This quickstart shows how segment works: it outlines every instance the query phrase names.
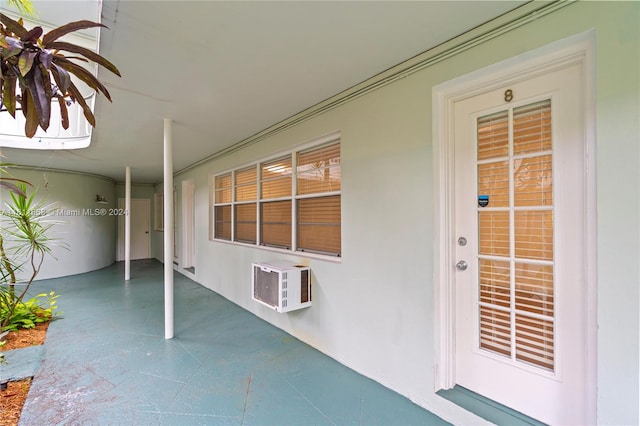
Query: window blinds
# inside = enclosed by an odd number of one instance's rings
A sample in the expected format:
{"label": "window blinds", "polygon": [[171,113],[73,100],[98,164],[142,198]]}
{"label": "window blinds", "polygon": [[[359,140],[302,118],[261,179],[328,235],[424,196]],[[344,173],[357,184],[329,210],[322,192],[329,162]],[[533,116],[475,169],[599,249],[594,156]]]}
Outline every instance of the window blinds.
{"label": "window blinds", "polygon": [[306,197],[297,199],[297,246],[299,250],[334,255],[341,255],[341,196],[334,194],[341,189],[340,144],[336,143],[316,149],[298,153],[296,162],[297,166],[297,194]]}
{"label": "window blinds", "polygon": [[307,198],[298,200],[298,248],[301,250],[336,255],[340,254],[341,242],[341,201],[340,196],[329,196],[325,197]]}
{"label": "window blinds", "polygon": [[239,170],[234,173],[234,201],[239,204],[234,204],[234,241],[249,243],[256,243],[257,239],[257,177],[258,175],[257,168],[255,165],[245,169]]}
{"label": "window blinds", "polygon": [[267,246],[334,256],[341,256],[341,180],[340,141],[297,152],[215,177],[213,187],[214,238]]}
{"label": "window blinds", "polygon": [[216,204],[214,208],[214,237],[220,239],[231,240],[231,226],[232,220],[231,211],[232,191],[232,177],[230,172],[216,177],[214,186],[215,188],[214,200]]}
{"label": "window blinds", "polygon": [[481,348],[503,356],[514,362],[522,362],[547,370],[554,371],[555,325],[554,299],[555,295],[554,273],[552,139],[551,100],[539,102],[481,117],[477,120],[477,156],[478,196],[488,197],[488,205],[478,207],[479,325],[479,340]]}
{"label": "window blinds", "polygon": [[264,245],[287,248],[291,248],[292,234],[291,235],[292,225],[291,208],[292,200],[285,200],[283,201],[265,202],[261,204],[261,241]]}

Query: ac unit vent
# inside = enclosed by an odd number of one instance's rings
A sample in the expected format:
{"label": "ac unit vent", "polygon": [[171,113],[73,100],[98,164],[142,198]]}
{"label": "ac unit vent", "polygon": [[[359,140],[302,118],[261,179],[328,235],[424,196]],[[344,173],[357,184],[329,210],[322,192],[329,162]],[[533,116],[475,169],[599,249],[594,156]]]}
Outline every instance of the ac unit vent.
{"label": "ac unit vent", "polygon": [[252,264],[252,298],[260,303],[270,307],[279,312],[286,312],[311,306],[311,276],[309,267],[289,263],[275,262],[268,263],[256,263]]}

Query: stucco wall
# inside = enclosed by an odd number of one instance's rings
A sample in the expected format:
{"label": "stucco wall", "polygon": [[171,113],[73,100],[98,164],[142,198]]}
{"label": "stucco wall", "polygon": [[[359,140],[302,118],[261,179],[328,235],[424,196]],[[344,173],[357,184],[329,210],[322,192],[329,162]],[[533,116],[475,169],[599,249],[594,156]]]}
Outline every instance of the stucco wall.
{"label": "stucco wall", "polygon": [[[52,256],[47,256],[38,275],[38,279],[50,278],[71,275],[95,270],[112,264],[115,260],[115,245],[116,239],[115,228],[116,218],[108,214],[108,209],[115,207],[114,193],[114,182],[109,179],[91,175],[51,171],[19,169],[10,169],[10,174],[14,177],[24,179],[34,186],[27,191],[36,190],[36,200],[42,200],[49,206],[47,210],[52,212],[50,219],[60,222],[51,229],[50,236],[63,242],[67,249],[53,242]],[[109,202],[108,204],[96,204],[95,199],[97,194],[104,195]],[[8,201],[8,194],[3,190],[1,196],[3,202]],[[102,215],[94,210],[103,208],[107,209],[107,214]],[[91,215],[87,210],[93,211]]]}
{"label": "stucco wall", "polygon": [[[597,179],[597,353],[598,424],[639,424],[638,408],[640,373],[640,190],[640,77],[640,4],[636,2],[578,2],[502,35],[230,155],[212,160],[175,178],[179,202],[182,180],[193,179],[196,185],[196,236],[195,279],[260,317],[280,327],[345,364],[433,410],[462,422],[468,417],[434,394],[434,365],[433,204],[431,96],[433,86],[566,37],[594,28],[596,33],[596,116],[595,120]],[[335,130],[342,131],[342,221],[343,255],[340,262],[306,258],[209,240],[209,176],[284,150]],[[40,279],[75,274],[107,266],[115,260],[116,217],[68,214],[54,232],[69,245],[70,250],[54,249],[56,259],[46,259]],[[283,316],[250,300],[251,262],[286,259],[311,265],[314,285],[314,307]],[[14,176],[24,178],[40,188],[38,193],[63,211],[114,207],[124,188],[100,177],[53,171],[32,171],[12,170]],[[134,187],[134,197],[150,199],[153,210],[153,192],[161,192],[161,187]],[[152,232],[152,256],[162,259],[162,232]],[[98,192],[111,202],[107,205],[94,204]],[[178,207],[178,241],[182,240]]]}
{"label": "stucco wall", "polygon": [[[639,424],[639,282],[640,152],[639,133],[639,39],[640,5],[636,2],[579,2],[536,20],[314,118],[242,150],[214,160],[176,177],[176,186],[184,179],[196,180],[196,280],[266,320],[282,328],[338,360],[431,409],[463,416],[434,395],[433,212],[431,90],[435,85],[555,41],[594,28],[596,32],[596,116],[597,158],[597,248],[598,352],[597,356],[598,420],[599,424]],[[209,175],[252,162],[335,130],[342,131],[342,214],[343,258],[335,262],[286,255],[209,240]],[[250,300],[250,263],[285,258],[310,265],[314,282],[314,307],[282,316]]]}

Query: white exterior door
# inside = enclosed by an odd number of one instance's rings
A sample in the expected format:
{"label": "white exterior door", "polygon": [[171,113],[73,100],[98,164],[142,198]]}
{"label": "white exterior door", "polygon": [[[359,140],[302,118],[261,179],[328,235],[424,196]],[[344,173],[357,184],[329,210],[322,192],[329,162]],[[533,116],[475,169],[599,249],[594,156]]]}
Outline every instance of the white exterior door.
{"label": "white exterior door", "polygon": [[585,255],[584,215],[585,203],[585,137],[581,83],[583,78],[581,65],[575,64],[459,101],[454,104],[454,217],[456,270],[453,276],[455,292],[455,380],[457,384],[546,423],[555,424],[586,424],[585,387]]}
{"label": "white exterior door", "polygon": [[[131,198],[131,247],[130,256],[131,260],[150,258],[150,200],[146,199],[137,199]],[[118,260],[124,260],[125,226],[125,215],[118,215]],[[120,210],[124,210],[125,200],[120,197],[118,204]]]}

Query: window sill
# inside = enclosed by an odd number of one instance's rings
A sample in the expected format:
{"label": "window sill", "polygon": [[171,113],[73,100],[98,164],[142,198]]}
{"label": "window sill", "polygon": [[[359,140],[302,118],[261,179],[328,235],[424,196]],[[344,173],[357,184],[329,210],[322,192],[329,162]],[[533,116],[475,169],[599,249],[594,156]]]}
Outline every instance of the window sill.
{"label": "window sill", "polygon": [[244,243],[221,239],[214,238],[209,241],[227,244],[235,246],[244,247],[289,255],[300,257],[321,260],[336,263],[342,263],[342,257],[331,256],[314,253],[298,251],[294,251],[280,248],[256,245],[257,244]]}

